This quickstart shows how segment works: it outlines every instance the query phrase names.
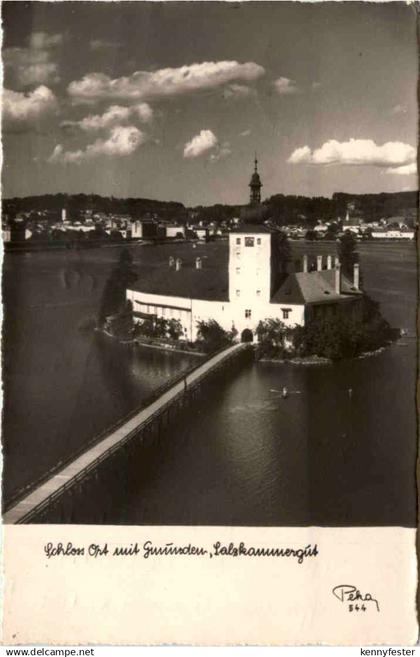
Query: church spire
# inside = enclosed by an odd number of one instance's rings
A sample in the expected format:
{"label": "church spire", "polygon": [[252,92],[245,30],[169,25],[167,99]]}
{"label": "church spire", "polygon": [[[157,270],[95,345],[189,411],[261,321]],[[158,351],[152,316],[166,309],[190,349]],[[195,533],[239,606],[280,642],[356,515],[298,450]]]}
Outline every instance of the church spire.
{"label": "church spire", "polygon": [[252,176],[249,184],[250,190],[250,205],[253,206],[261,204],[261,189],[262,185],[260,177],[258,171],[258,164],[257,155],[255,152],[254,163],[254,172]]}

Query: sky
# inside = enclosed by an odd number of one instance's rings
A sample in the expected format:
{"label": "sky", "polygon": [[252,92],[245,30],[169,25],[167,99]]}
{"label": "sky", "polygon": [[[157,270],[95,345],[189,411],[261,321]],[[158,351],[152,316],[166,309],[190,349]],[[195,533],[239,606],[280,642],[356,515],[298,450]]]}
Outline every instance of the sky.
{"label": "sky", "polygon": [[417,105],[416,100],[417,68],[416,20],[415,9],[403,3],[191,2],[4,2],[3,7],[3,55],[4,77],[3,104],[3,197],[51,193],[95,193],[108,196],[180,201],[188,206],[219,203],[246,204],[255,151],[258,155],[263,199],[277,193],[330,197],[334,192],[365,193],[416,190]]}

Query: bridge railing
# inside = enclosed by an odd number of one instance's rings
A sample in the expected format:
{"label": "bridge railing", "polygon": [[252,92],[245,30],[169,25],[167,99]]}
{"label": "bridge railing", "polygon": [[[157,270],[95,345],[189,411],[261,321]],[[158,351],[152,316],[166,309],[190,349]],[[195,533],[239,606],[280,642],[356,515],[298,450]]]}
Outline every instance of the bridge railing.
{"label": "bridge railing", "polygon": [[[3,508],[3,513],[7,511],[45,482],[83,454],[103,440],[109,435],[119,429],[132,419],[139,413],[155,402],[166,392],[180,383],[186,381],[188,386],[188,378],[209,362],[220,354],[230,349],[233,345],[229,345],[207,355],[196,365],[167,380],[167,381],[156,388],[142,400],[140,404],[113,423],[109,425],[84,443],[81,447],[75,450],[67,457],[62,459],[42,475],[26,486],[22,488],[8,499]],[[173,403],[173,397],[168,403],[163,406],[146,421],[146,425],[151,422],[165,410],[167,406]],[[120,441],[116,447],[118,448],[132,438],[133,433],[139,432],[137,426],[130,434]],[[212,368],[203,374],[204,377]]]}

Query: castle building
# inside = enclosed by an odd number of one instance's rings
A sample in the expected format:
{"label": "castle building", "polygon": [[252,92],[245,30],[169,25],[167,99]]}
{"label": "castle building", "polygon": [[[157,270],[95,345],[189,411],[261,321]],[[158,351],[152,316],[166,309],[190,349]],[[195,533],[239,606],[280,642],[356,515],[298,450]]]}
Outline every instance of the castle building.
{"label": "castle building", "polygon": [[285,273],[280,271],[277,244],[278,232],[268,229],[261,219],[265,216],[260,202],[262,185],[255,158],[255,165],[250,184],[250,205],[243,214],[245,220],[229,234],[229,248],[219,257],[191,257],[190,262],[182,262],[181,258],[170,257],[166,266],[156,267],[127,290],[127,299],[133,303],[134,316],[140,321],[149,317],[157,317],[180,320],[183,328],[185,340],[196,341],[199,321],[215,320],[226,330],[236,329],[239,339],[246,341],[256,341],[256,329],[260,321],[268,319],[279,319],[288,327],[303,326],[308,319],[330,313],[336,313],[339,308],[352,313],[357,312],[362,293],[359,288],[359,268],[355,265],[353,281],[342,275],[340,262],[331,256],[317,256],[316,271],[309,271],[308,256],[302,256],[301,271]]}

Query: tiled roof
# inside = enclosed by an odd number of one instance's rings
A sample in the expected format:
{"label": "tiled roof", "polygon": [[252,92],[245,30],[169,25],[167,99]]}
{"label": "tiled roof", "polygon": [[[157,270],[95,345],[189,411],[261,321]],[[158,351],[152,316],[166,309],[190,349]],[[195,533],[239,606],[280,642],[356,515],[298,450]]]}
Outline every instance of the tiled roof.
{"label": "tiled roof", "polygon": [[146,293],[187,298],[228,301],[228,266],[211,267],[203,263],[203,269],[198,269],[192,264],[183,264],[179,272],[167,265],[141,270],[137,281],[129,288]]}
{"label": "tiled roof", "polygon": [[272,233],[273,231],[268,228],[263,224],[242,224],[232,230],[231,232],[238,233],[247,234],[251,235],[261,233]]}
{"label": "tiled roof", "polygon": [[284,282],[280,286],[271,299],[271,303],[290,303],[294,304],[311,303],[327,303],[333,301],[339,301],[348,299],[349,295],[357,296],[363,293],[359,291],[352,289],[352,283],[345,276],[341,275],[341,294],[335,293],[335,270],[331,269],[306,273],[302,272],[290,274]]}

